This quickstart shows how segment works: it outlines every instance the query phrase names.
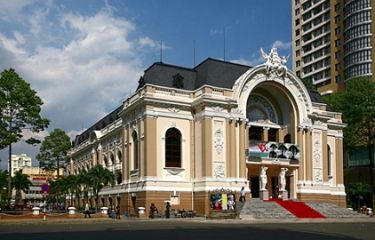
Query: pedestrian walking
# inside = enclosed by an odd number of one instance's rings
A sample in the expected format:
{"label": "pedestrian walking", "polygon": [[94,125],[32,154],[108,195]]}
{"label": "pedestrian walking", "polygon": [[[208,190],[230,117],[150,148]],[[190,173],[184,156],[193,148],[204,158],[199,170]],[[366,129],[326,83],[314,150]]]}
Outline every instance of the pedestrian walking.
{"label": "pedestrian walking", "polygon": [[88,202],[86,202],[85,207],[85,218],[88,218],[86,217],[91,218],[89,205]]}
{"label": "pedestrian walking", "polygon": [[246,188],[242,187],[240,193],[240,202],[245,202],[246,201],[245,196],[245,189]]}

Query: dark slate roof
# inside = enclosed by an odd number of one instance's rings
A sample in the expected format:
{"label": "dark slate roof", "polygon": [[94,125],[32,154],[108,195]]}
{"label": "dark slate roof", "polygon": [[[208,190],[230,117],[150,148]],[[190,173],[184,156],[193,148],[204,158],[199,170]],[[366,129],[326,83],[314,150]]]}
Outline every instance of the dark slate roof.
{"label": "dark slate roof", "polygon": [[118,114],[122,109],[123,106],[121,105],[112,112],[107,115],[93,125],[82,133],[76,136],[74,143],[74,146],[76,146],[88,139],[92,131],[99,130],[103,128],[113,122],[119,118]]}
{"label": "dark slate roof", "polygon": [[155,63],[145,70],[144,76],[141,79],[138,88],[142,87],[145,83],[174,88],[174,77],[178,74],[182,76],[184,85],[182,89],[190,90],[194,90],[204,85],[210,85],[225,88],[232,88],[233,85],[236,79],[252,67],[234,63],[228,62],[210,58],[208,58],[194,68],[188,68],[167,64],[160,62]]}
{"label": "dark slate roof", "polygon": [[323,101],[322,97],[318,91],[310,89],[308,89],[309,94],[312,102],[318,103],[322,103],[325,104],[324,99]]}
{"label": "dark slate roof", "polygon": [[162,86],[169,87],[173,88],[173,81],[174,77],[178,74],[183,77],[184,89],[191,90],[195,89],[196,72],[194,69],[177,66],[163,63],[164,62],[158,62],[153,64],[144,71],[143,81],[138,87],[139,89],[142,85],[147,83]]}
{"label": "dark slate roof", "polygon": [[250,66],[229,62],[224,61],[210,58],[208,58],[194,68],[197,73],[197,77],[195,87],[196,89],[204,85],[209,85],[224,88],[232,88],[235,82],[240,76],[251,68]]}

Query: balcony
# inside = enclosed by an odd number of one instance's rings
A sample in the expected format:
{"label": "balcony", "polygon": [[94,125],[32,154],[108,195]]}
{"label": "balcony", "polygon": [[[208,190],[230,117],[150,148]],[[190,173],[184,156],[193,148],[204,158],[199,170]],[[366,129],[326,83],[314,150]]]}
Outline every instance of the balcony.
{"label": "balcony", "polygon": [[296,144],[285,143],[271,142],[264,143],[263,141],[258,143],[252,143],[246,153],[247,157],[247,162],[251,163],[266,164],[289,165],[299,165],[300,153],[299,146]]}

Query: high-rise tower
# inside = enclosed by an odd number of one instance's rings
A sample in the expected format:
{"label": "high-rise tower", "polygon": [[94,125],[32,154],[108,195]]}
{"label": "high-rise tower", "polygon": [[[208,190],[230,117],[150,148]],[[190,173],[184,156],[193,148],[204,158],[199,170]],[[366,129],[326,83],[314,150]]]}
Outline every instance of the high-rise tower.
{"label": "high-rise tower", "polygon": [[375,28],[371,20],[375,18],[375,10],[371,7],[375,5],[375,0],[292,0],[293,36],[293,69],[300,78],[311,81],[318,89],[323,94],[339,91],[344,88],[345,82],[360,76],[371,76],[375,65],[371,58],[375,53],[371,43],[374,41],[373,33]]}

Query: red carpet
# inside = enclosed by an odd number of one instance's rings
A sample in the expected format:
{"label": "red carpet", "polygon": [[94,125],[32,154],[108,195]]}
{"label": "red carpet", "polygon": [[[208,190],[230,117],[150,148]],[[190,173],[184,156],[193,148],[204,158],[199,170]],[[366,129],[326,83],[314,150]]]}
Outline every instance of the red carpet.
{"label": "red carpet", "polygon": [[289,201],[275,200],[270,200],[276,202],[281,206],[299,218],[325,218],[325,216],[313,209],[304,203],[302,202]]}

